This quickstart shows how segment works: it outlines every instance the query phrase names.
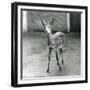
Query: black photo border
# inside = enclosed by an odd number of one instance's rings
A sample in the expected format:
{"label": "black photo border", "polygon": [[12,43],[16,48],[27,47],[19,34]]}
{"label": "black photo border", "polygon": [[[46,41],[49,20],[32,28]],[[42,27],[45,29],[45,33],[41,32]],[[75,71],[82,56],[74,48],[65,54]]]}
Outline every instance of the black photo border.
{"label": "black photo border", "polygon": [[[88,18],[88,7],[86,6],[80,6],[66,5],[50,4],[39,3],[35,3],[21,2],[15,2],[11,4],[11,86],[16,87],[21,87],[30,86],[34,86],[49,85],[53,85],[64,84],[68,84],[83,83],[87,83],[88,81],[88,50],[87,52],[88,48],[88,20],[87,22]],[[18,6],[21,6],[19,5],[30,6],[36,6],[43,7],[41,6],[48,7],[63,8],[69,8],[80,9],[84,9],[85,11],[85,80],[71,81],[55,82],[40,83],[28,84],[18,84],[18,15],[17,17],[18,11]]]}

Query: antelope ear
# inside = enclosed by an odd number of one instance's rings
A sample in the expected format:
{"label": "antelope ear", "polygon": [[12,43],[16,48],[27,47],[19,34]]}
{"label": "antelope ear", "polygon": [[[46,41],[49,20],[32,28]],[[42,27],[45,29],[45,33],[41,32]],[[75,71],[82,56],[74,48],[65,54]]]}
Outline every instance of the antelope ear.
{"label": "antelope ear", "polygon": [[52,18],[50,24],[53,25],[53,24],[55,20],[56,19]]}
{"label": "antelope ear", "polygon": [[51,26],[52,29],[53,25],[53,23]]}

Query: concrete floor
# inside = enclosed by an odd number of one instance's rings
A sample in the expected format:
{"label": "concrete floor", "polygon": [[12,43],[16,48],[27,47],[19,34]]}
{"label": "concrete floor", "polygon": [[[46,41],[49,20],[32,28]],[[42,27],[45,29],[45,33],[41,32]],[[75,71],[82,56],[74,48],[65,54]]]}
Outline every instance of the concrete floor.
{"label": "concrete floor", "polygon": [[60,71],[57,65],[57,62],[56,61],[54,52],[53,52],[50,65],[50,73],[48,73],[46,72],[48,63],[48,59],[47,42],[47,38],[45,33],[39,32],[29,32],[27,33],[23,33],[22,38],[23,36],[23,51],[22,49],[23,53],[22,57],[23,59],[23,78],[39,77],[43,77],[46,76],[44,77],[55,76],[64,76],[79,75],[81,71],[81,70],[80,66],[81,68],[80,55],[80,37],[78,33],[66,33],[65,35],[64,52],[64,63],[65,64],[61,65],[62,69],[62,71]]}

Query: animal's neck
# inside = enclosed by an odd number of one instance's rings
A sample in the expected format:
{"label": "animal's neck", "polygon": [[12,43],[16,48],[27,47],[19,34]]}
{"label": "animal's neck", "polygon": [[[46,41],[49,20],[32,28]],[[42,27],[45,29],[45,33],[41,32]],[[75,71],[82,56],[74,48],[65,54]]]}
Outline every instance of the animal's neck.
{"label": "animal's neck", "polygon": [[51,41],[50,39],[52,34],[53,33],[48,33],[47,35],[48,45],[50,45]]}
{"label": "animal's neck", "polygon": [[50,40],[50,38],[52,34],[52,32],[48,33],[47,32],[47,36]]}

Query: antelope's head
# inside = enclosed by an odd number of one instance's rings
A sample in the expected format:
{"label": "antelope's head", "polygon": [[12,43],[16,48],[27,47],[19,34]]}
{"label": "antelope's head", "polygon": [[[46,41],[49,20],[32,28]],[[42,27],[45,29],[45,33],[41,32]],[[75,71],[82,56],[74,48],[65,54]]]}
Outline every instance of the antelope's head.
{"label": "antelope's head", "polygon": [[47,21],[43,19],[42,21],[41,19],[42,24],[44,28],[45,32],[50,33],[51,33],[51,30],[53,26],[53,21],[55,20],[52,19]]}

